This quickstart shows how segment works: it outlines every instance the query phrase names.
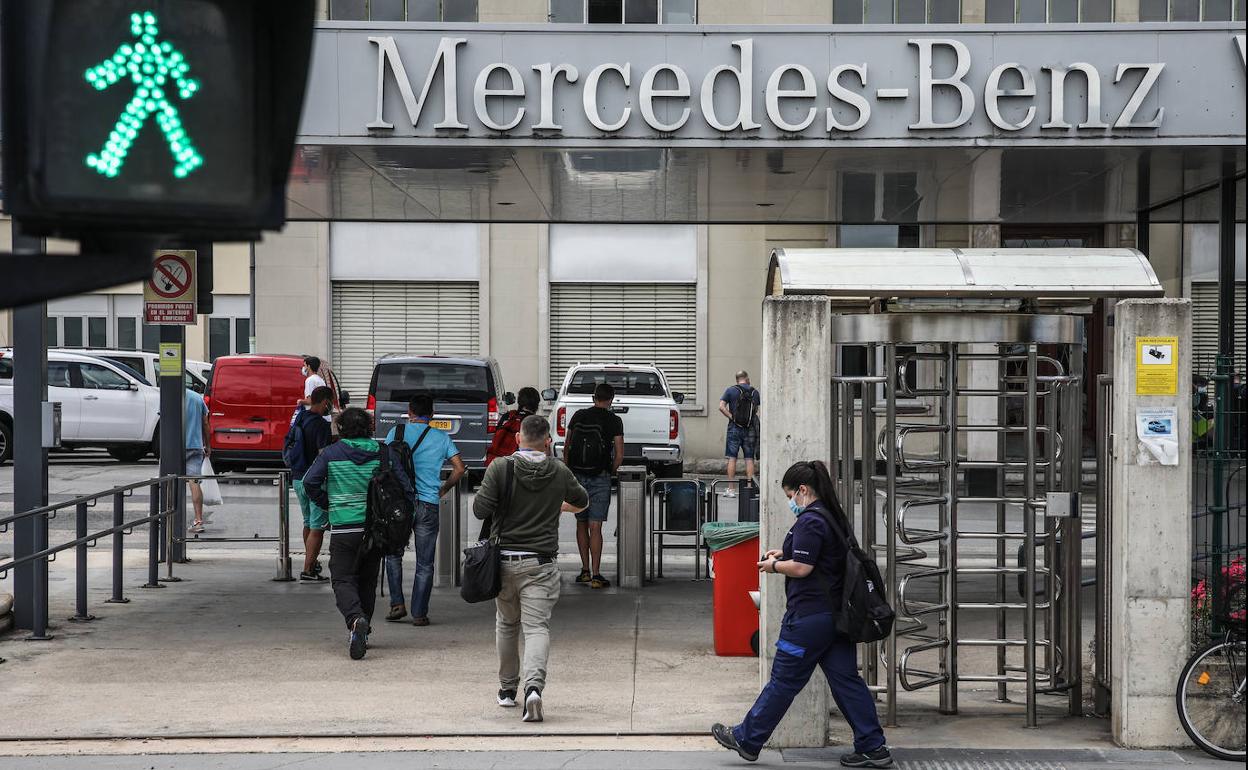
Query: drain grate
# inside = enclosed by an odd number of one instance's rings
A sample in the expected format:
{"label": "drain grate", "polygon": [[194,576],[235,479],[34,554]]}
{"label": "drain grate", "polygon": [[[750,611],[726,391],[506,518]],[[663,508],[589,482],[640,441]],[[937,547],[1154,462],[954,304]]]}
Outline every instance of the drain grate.
{"label": "drain grate", "polygon": [[[1117,749],[1044,749],[1022,750],[999,749],[993,750],[969,749],[908,749],[894,749],[895,768],[899,770],[1080,770],[1087,767],[1109,764],[1124,764],[1134,768],[1154,767],[1169,770],[1188,764],[1180,757],[1171,751],[1133,751]],[[829,763],[834,765],[846,748],[823,748],[819,749],[782,749],[783,760],[787,763]]]}
{"label": "drain grate", "polygon": [[1048,761],[1024,760],[989,761],[969,759],[967,760],[900,760],[895,763],[895,767],[899,770],[1067,770],[1067,765]]}

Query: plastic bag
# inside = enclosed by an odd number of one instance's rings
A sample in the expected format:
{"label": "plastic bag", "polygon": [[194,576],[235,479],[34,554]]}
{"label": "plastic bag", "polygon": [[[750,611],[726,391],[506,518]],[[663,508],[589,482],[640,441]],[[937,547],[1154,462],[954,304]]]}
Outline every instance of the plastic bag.
{"label": "plastic bag", "polygon": [[[216,506],[224,504],[218,481],[214,478],[212,479],[202,479],[200,483],[204,506]],[[209,458],[205,457],[202,463],[202,467],[201,474],[205,476],[216,475]]]}
{"label": "plastic bag", "polygon": [[708,522],[703,524],[701,532],[706,544],[713,553],[759,537],[760,533],[760,524],[756,522]]}

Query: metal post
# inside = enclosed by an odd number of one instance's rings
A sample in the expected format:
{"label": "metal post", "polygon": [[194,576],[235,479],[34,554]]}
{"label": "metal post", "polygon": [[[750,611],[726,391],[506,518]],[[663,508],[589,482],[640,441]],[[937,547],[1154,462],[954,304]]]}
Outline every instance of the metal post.
{"label": "metal post", "polygon": [[[617,584],[623,588],[643,588],[646,566],[645,546],[647,538],[646,526],[647,518],[647,473],[644,466],[622,466],[618,471],[618,486],[617,509],[618,520],[617,539]],[[695,566],[701,558],[700,550],[695,550]]]}
{"label": "metal post", "polygon": [[1224,611],[1223,559],[1225,518],[1227,511],[1225,472],[1230,434],[1228,427],[1231,378],[1234,364],[1234,299],[1236,264],[1236,198],[1235,161],[1224,160],[1220,187],[1218,299],[1219,353],[1214,377],[1215,389],[1214,442],[1212,456],[1213,503],[1209,508],[1212,524],[1210,552],[1213,558],[1209,574],[1212,580],[1214,604],[1212,632],[1217,634],[1222,632],[1220,618]]}
{"label": "metal post", "polygon": [[[105,603],[128,603],[129,599],[125,598],[123,594],[123,557],[124,534],[119,528],[113,533],[112,554],[112,595]],[[125,522],[124,515],[124,493],[118,492],[113,495],[113,527],[118,528]]]}
{"label": "metal post", "polygon": [[1026,395],[1025,402],[1025,453],[1023,518],[1024,530],[1024,602],[1024,661],[1026,698],[1025,711],[1025,723],[1028,728],[1037,727],[1036,636],[1036,576],[1035,477],[1037,421],[1037,345],[1031,342],[1027,347]]}
{"label": "metal post", "polygon": [[1097,490],[1095,519],[1095,549],[1096,571],[1095,614],[1096,618],[1095,637],[1094,713],[1099,716],[1108,715],[1110,700],[1108,684],[1110,677],[1109,600],[1111,519],[1110,512],[1112,487],[1110,483],[1112,454],[1112,376],[1101,374],[1097,378],[1100,395],[1097,402]]}
{"label": "metal post", "polygon": [[[874,474],[875,470],[875,390],[877,386],[875,382],[863,382],[861,388],[861,415],[860,419],[862,454],[861,476],[862,482],[862,518],[861,543],[870,555],[875,556],[875,547],[877,542]],[[879,686],[879,642],[866,644],[863,665],[864,678],[870,686]],[[877,347],[868,344],[866,354],[866,375],[873,378],[877,372],[875,357]]]}
{"label": "metal post", "polygon": [[[1066,609],[1066,677],[1071,686],[1067,696],[1070,716],[1081,716],[1083,711],[1082,664],[1082,554],[1083,546],[1082,503],[1071,518],[1065,521],[1068,541],[1068,585]],[[1082,488],[1082,407],[1084,352],[1082,346],[1073,346],[1069,369],[1073,379],[1067,389],[1068,401],[1065,409],[1067,429],[1063,444],[1070,476],[1067,487],[1078,494]]]}
{"label": "metal post", "polygon": [[[159,424],[160,476],[185,474],[185,446],[184,413],[185,395],[184,374],[182,368],[175,374],[161,374],[159,378],[161,419]],[[178,536],[165,538],[172,547],[166,554],[170,561],[186,562],[186,548],[184,537],[186,531],[185,510],[186,496],[183,484],[178,484],[167,490],[176,508],[174,516],[166,520],[166,526],[171,527]],[[165,344],[176,343],[185,353],[185,330],[184,326],[162,325],[160,329],[160,342]]]}
{"label": "metal post", "polygon": [[[1065,564],[1058,546],[1058,520],[1047,516],[1042,517],[1044,532],[1045,575],[1043,580],[1044,594],[1048,605],[1043,617],[1044,659],[1044,669],[1048,674],[1046,688],[1057,686],[1057,663],[1058,659],[1057,640],[1061,638],[1061,618],[1059,612],[1058,588],[1061,571]],[[1060,402],[1060,387],[1058,382],[1049,382],[1043,396],[1045,406],[1044,463],[1044,492],[1057,489],[1056,435],[1058,431],[1057,414]],[[1066,542],[1061,547],[1069,547]]]}
{"label": "metal post", "polygon": [[[460,553],[455,536],[454,520],[458,513],[454,495],[449,493],[439,498],[438,527],[436,539],[434,566],[434,587],[445,587],[454,585],[457,572],[456,566],[460,558]],[[440,474],[440,481],[448,479],[449,469],[443,469]]]}
{"label": "metal post", "polygon": [[280,582],[288,582],[293,581],[292,566],[290,554],[290,531],[289,510],[290,478],[289,471],[283,470],[278,472],[279,516],[279,525],[278,538],[279,550],[276,574],[273,580]]}
{"label": "metal post", "polygon": [[455,558],[454,563],[454,585],[457,587],[462,585],[462,571],[463,561],[459,556],[463,551],[465,545],[463,541],[463,486],[466,480],[461,478],[452,489],[454,514],[453,523],[453,537]]}
{"label": "metal post", "polygon": [[175,561],[175,541],[173,520],[176,510],[178,490],[182,485],[181,478],[175,478],[161,484],[163,488],[162,499],[162,512],[164,526],[163,530],[165,535],[166,573],[165,577],[160,578],[161,582],[182,582],[181,578],[173,575],[173,565]]}
{"label": "metal post", "polygon": [[159,579],[159,569],[161,520],[157,519],[160,509],[159,483],[154,483],[148,487],[149,491],[149,516],[154,518],[148,525],[148,575],[147,582],[141,588],[164,588]]}
{"label": "metal post", "polygon": [[[885,521],[886,537],[886,579],[891,605],[899,609],[897,589],[897,516],[896,495],[897,451],[895,446],[897,429],[896,396],[897,375],[896,366],[896,344],[887,342],[885,349],[884,389],[886,404],[886,424],[885,433],[886,467]],[[887,654],[888,678],[886,684],[886,726],[894,728],[897,724],[897,692],[898,678],[897,629],[895,623],[887,640]]]}
{"label": "metal post", "polygon": [[[87,551],[88,545],[85,541],[78,544],[76,548],[76,608],[75,615],[68,619],[73,622],[88,622],[96,618],[87,612],[87,582],[88,556]],[[87,502],[76,505],[76,539],[86,538],[88,525],[87,514]]]}
{"label": "metal post", "polygon": [[[995,566],[997,570],[996,581],[996,639],[1002,643],[1008,636],[1008,616],[1005,608],[1007,580],[1004,570],[1006,566],[1006,542],[1003,536],[1007,530],[1007,505],[1004,501],[1006,490],[1006,465],[1008,444],[1007,437],[1009,397],[1003,394],[1008,393],[1010,386],[1006,379],[1008,372],[1007,351],[1005,345],[998,345],[998,381],[1001,395],[998,395],[997,438],[997,466],[996,493],[999,501],[996,505],[996,541]],[[1005,678],[1007,671],[1007,650],[1004,644],[999,642],[996,646],[997,681],[997,702],[1008,702],[1008,684]]]}
{"label": "metal post", "polygon": [[948,608],[946,612],[946,636],[948,640],[946,670],[946,680],[942,685],[942,699],[945,713],[956,714],[958,710],[958,639],[959,635],[958,622],[957,558],[958,528],[958,358],[959,345],[949,342],[946,361],[946,383],[947,391],[944,407],[948,427],[945,450],[947,462],[947,471],[945,495],[947,541],[943,545],[947,550],[944,598]]}
{"label": "metal post", "polygon": [[[41,404],[47,400],[46,341],[46,302],[13,309],[13,326],[14,357],[17,361],[13,382],[14,418],[13,443],[14,487],[13,508],[16,513],[42,507],[48,504],[48,479],[47,450],[43,447]],[[13,581],[15,626],[33,630],[30,639],[39,640],[50,638],[47,634],[47,560],[38,560],[15,568]],[[13,556],[18,559],[47,548],[47,516],[40,515],[19,520],[13,524]],[[13,231],[13,251],[15,255],[26,254],[33,259],[44,250],[42,239],[25,236],[15,224]]]}

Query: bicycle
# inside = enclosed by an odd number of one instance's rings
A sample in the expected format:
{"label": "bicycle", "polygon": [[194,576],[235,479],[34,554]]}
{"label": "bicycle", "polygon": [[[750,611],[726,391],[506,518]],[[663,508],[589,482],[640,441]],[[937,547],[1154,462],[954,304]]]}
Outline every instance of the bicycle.
{"label": "bicycle", "polygon": [[1245,728],[1246,668],[1248,664],[1248,647],[1245,640],[1244,589],[1242,584],[1233,589],[1227,599],[1227,606],[1237,608],[1224,613],[1223,620],[1227,629],[1222,638],[1215,640],[1191,656],[1181,674],[1176,691],[1176,704],[1180,723],[1191,740],[1206,753],[1223,760],[1245,761]]}

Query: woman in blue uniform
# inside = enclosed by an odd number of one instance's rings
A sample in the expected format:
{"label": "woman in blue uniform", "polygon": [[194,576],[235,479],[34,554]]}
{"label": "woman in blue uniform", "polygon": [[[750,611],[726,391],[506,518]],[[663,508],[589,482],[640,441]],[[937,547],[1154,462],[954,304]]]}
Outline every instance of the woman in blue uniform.
{"label": "woman in blue uniform", "polygon": [[834,519],[844,533],[852,530],[838,501],[826,465],[819,461],[795,463],[783,476],[782,486],[796,519],[780,549],[768,550],[758,565],[759,572],[785,574],[786,612],[782,622],[770,680],[740,724],[730,728],[717,722],[711,732],[718,743],[753,762],[798,693],[807,684],[817,666],[823,670],[838,709],[853,730],[854,751],[840,757],[841,766],[885,769],[893,764],[872,696],[857,670],[856,645],[836,630],[835,617],[841,606],[846,542],[830,522]]}

